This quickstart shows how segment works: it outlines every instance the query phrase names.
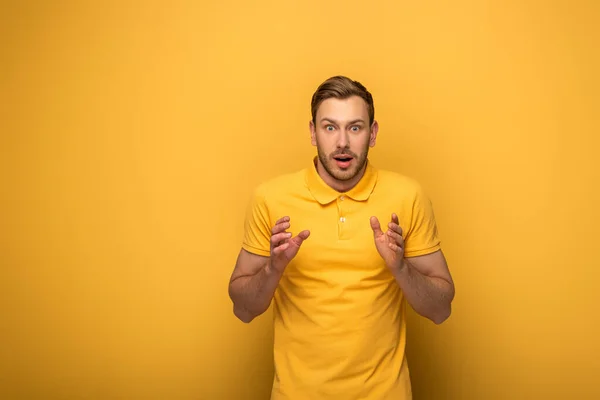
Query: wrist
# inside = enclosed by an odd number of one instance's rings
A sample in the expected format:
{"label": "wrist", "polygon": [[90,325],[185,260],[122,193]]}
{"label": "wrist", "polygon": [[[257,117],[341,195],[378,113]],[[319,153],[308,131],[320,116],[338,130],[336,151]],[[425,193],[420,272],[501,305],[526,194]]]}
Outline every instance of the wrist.
{"label": "wrist", "polygon": [[284,267],[278,266],[273,263],[270,259],[264,269],[266,277],[270,277],[274,276],[279,277],[282,273]]}
{"label": "wrist", "polygon": [[408,264],[406,260],[402,258],[402,261],[391,267],[389,267],[393,275],[396,276],[405,272],[408,268]]}

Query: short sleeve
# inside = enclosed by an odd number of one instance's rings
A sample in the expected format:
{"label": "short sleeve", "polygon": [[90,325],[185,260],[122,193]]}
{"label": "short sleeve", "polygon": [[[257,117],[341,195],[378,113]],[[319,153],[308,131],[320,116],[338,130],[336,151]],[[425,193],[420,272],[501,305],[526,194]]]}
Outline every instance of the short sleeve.
{"label": "short sleeve", "polygon": [[265,197],[259,187],[254,191],[247,207],[244,225],[244,233],[243,237],[242,248],[251,253],[266,256],[270,256],[270,248],[271,226],[269,213]]}
{"label": "short sleeve", "polygon": [[406,233],[405,238],[405,257],[413,257],[432,253],[440,249],[441,245],[433,209],[432,203],[423,190],[418,184],[413,201],[412,211],[412,215],[409,228]]}

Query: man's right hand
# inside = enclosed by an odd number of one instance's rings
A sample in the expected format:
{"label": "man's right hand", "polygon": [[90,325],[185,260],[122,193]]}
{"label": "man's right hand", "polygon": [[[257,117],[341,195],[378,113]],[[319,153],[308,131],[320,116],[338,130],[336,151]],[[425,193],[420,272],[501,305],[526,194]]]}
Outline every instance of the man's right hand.
{"label": "man's right hand", "polygon": [[307,230],[300,231],[297,236],[292,237],[292,234],[286,231],[290,226],[290,218],[286,216],[277,221],[275,225],[272,229],[272,233],[270,247],[270,267],[275,270],[281,273],[292,259],[296,256],[304,240],[308,238],[311,233]]}
{"label": "man's right hand", "polygon": [[240,250],[233,273],[230,279],[229,293],[234,305],[234,314],[242,321],[248,323],[268,309],[284,270],[297,253],[304,240],[308,239],[310,231],[304,230],[294,237],[287,230],[290,226],[290,218],[286,216],[277,221],[271,232],[270,257],[251,253],[244,249]]}

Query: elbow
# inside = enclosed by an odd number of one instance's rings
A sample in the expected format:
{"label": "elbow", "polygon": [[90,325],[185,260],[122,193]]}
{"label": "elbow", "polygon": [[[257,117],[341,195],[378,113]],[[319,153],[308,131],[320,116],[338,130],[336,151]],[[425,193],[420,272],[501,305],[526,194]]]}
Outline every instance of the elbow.
{"label": "elbow", "polygon": [[236,318],[245,323],[249,323],[256,317],[247,311],[245,307],[240,306],[239,301],[237,301],[235,293],[231,284],[230,284],[228,292],[230,299],[233,304],[233,313]]}
{"label": "elbow", "polygon": [[450,317],[452,312],[450,303],[449,305],[442,310],[434,315],[430,318],[433,323],[437,325],[441,325],[444,322]]}
{"label": "elbow", "polygon": [[430,318],[434,324],[439,325],[449,319],[452,313],[452,302],[454,299],[455,293],[454,284],[451,287],[450,293],[446,296],[446,300],[443,305],[438,311],[435,315]]}
{"label": "elbow", "polygon": [[231,286],[230,285],[229,292],[229,296],[233,304],[233,315],[241,321],[247,324],[253,321],[257,317],[267,310],[258,310],[249,309],[244,302],[237,298]]}
{"label": "elbow", "polygon": [[440,325],[446,321],[449,318],[450,314],[446,314],[448,315],[440,315],[436,316],[431,319],[434,324],[436,325]]}
{"label": "elbow", "polygon": [[239,308],[234,305],[233,310],[235,316],[242,322],[247,324],[253,321],[256,316],[251,314],[246,310],[242,309]]}
{"label": "elbow", "polygon": [[244,308],[240,307],[238,307],[234,305],[233,308],[233,314],[241,321],[246,324],[248,324],[251,322],[262,313],[255,314],[250,312]]}

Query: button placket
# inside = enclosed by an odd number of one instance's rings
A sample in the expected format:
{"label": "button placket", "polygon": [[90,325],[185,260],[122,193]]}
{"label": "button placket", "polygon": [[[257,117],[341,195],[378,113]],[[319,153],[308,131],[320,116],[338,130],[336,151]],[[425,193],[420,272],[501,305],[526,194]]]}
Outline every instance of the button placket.
{"label": "button placket", "polygon": [[342,239],[345,235],[346,229],[347,231],[346,222],[347,222],[346,209],[348,205],[345,201],[346,198],[345,195],[340,195],[337,202],[338,212],[338,238]]}

